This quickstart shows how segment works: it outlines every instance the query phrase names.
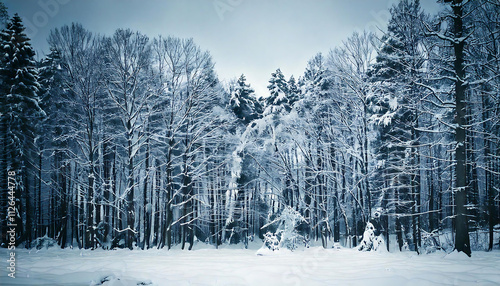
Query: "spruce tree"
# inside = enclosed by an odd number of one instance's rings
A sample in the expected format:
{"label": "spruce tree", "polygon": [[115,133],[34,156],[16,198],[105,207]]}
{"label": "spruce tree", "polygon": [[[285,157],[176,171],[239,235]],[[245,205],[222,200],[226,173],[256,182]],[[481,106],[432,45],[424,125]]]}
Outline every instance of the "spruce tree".
{"label": "spruce tree", "polygon": [[[417,173],[418,165],[418,147],[419,135],[417,131],[418,127],[418,114],[417,105],[421,95],[415,82],[421,81],[420,71],[424,62],[417,48],[423,37],[421,22],[424,17],[418,0],[405,0],[400,2],[391,9],[391,18],[388,24],[387,33],[382,37],[383,42],[375,63],[369,75],[374,84],[373,96],[369,97],[369,103],[372,108],[374,122],[378,125],[378,139],[375,145],[377,152],[376,156],[379,162],[385,162],[384,168],[379,169],[379,178],[384,178],[385,184],[394,194],[394,202],[396,214],[415,212],[419,205],[419,178]],[[419,217],[413,216],[411,223],[408,218],[400,218],[396,215],[396,230],[400,250],[404,243],[404,229],[410,230],[410,225],[413,225],[413,247],[418,253],[419,237]]]}
{"label": "spruce tree", "polygon": [[265,113],[272,113],[276,110],[281,110],[283,107],[288,113],[291,109],[291,103],[288,97],[289,91],[287,82],[283,74],[280,69],[277,69],[276,72],[272,73],[269,82],[268,88],[270,92],[270,96],[265,99],[265,103],[266,109]]}
{"label": "spruce tree", "polygon": [[0,2],[0,24],[2,29],[6,27],[9,19],[7,8],[3,2]]}
{"label": "spruce tree", "polygon": [[[70,141],[67,136],[72,125],[67,115],[77,113],[72,104],[69,104],[73,101],[68,97],[70,93],[66,92],[63,85],[63,72],[61,60],[59,52],[52,47],[50,53],[38,63],[38,67],[40,88],[40,105],[46,114],[42,121],[37,122],[37,130],[39,138],[36,145],[37,149],[39,153],[40,169],[45,169],[47,174],[46,178],[50,178],[50,188],[43,190],[41,183],[41,177],[38,187],[38,198],[42,198],[42,193],[50,192],[50,197],[49,208],[41,203],[36,207],[39,224],[37,228],[38,233],[38,237],[42,236],[46,234],[50,237],[57,238],[58,242],[61,247],[65,247],[68,241],[67,239],[69,227],[67,219],[56,220],[56,223],[50,223],[47,230],[43,224],[43,217],[44,206],[47,213],[52,217],[66,217],[69,208],[68,204],[71,196],[67,186],[70,180],[68,163],[69,159],[68,153]],[[50,169],[46,168],[50,165]]]}
{"label": "spruce tree", "polygon": [[287,83],[288,87],[288,92],[289,104],[292,105],[299,100],[301,92],[299,87],[293,75],[291,75]]}
{"label": "spruce tree", "polygon": [[[31,216],[28,209],[23,210],[22,203],[29,204],[29,173],[32,169],[33,161],[32,154],[35,137],[35,122],[44,114],[40,107],[38,94],[39,90],[38,75],[34,59],[35,53],[29,42],[30,40],[24,32],[25,28],[20,17],[16,14],[9,22],[0,35],[0,80],[1,84],[0,91],[0,116],[2,149],[0,173],[5,174],[9,171],[15,172],[15,177],[17,184],[15,190],[16,210],[18,234],[30,242]],[[6,181],[2,180],[2,189],[7,190]],[[3,202],[5,202],[5,193],[4,195]]]}
{"label": "spruce tree", "polygon": [[246,83],[246,77],[242,74],[238,80],[231,95],[230,103],[231,109],[239,119],[243,121],[245,125],[258,118],[262,112],[262,108],[260,104],[255,97],[254,92],[250,85]]}

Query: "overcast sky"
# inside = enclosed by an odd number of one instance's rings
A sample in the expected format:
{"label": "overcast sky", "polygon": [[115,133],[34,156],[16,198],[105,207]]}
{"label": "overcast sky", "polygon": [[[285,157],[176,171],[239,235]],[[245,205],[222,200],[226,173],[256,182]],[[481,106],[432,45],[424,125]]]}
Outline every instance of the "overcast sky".
{"label": "overcast sky", "polygon": [[[78,22],[91,31],[110,35],[118,28],[130,28],[146,34],[152,38],[158,35],[171,35],[184,38],[192,37],[201,48],[210,52],[216,64],[216,70],[221,80],[235,78],[244,72],[248,81],[259,95],[267,96],[267,84],[272,72],[280,67],[287,79],[293,74],[297,78],[302,75],[309,59],[319,52],[327,53],[331,49],[339,45],[356,30],[384,28],[389,16],[388,10],[397,0],[215,0],[3,0],[11,15],[18,13],[23,19],[33,46],[40,56],[48,52],[46,40],[51,29],[74,22]],[[426,11],[434,12],[439,8],[434,0],[421,0],[422,5]]]}

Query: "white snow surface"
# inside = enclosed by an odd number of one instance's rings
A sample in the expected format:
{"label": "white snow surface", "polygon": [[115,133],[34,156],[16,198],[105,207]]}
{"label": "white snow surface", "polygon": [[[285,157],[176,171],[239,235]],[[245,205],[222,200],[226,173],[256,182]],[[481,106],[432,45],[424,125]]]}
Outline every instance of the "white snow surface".
{"label": "white snow surface", "polygon": [[102,250],[52,249],[44,250],[16,250],[16,279],[8,278],[6,270],[8,250],[1,249],[0,254],[1,260],[0,285],[105,285],[109,286],[124,285],[256,285],[260,286],[274,285],[410,285],[500,285],[500,251],[486,252],[473,252],[471,259],[461,253],[454,252],[450,254],[438,252],[427,255],[418,255],[413,252],[390,253],[386,252],[361,252],[354,249],[326,249],[315,247],[293,251],[261,251],[256,255],[258,247],[256,241],[249,250],[233,246],[220,249],[198,249],[193,251],[171,250],[118,250],[108,251]]}

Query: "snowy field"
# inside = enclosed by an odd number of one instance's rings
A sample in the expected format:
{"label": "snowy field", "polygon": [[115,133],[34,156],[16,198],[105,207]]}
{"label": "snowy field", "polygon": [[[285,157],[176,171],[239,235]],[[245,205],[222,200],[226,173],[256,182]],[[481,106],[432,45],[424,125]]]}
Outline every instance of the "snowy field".
{"label": "snowy field", "polygon": [[53,249],[37,251],[16,250],[16,279],[7,277],[6,268],[7,249],[1,249],[2,265],[0,285],[186,285],[256,285],[260,286],[271,285],[421,285],[500,285],[500,251],[488,252],[474,252],[472,258],[455,252],[450,254],[440,253],[419,256],[412,252],[391,253],[360,252],[350,249],[325,249],[315,247],[291,252],[282,251],[263,255],[256,255],[256,250],[232,249],[201,249],[192,251],[170,250],[157,250],[137,251],[121,250],[111,251],[69,250]]}

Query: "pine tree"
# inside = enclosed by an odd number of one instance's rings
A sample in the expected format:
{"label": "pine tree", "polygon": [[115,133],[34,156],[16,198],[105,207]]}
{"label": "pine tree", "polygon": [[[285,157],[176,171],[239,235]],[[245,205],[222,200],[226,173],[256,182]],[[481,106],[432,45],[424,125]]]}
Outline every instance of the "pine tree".
{"label": "pine tree", "polygon": [[304,74],[304,80],[308,83],[306,86],[306,92],[313,95],[318,100],[322,100],[326,99],[327,95],[332,84],[328,74],[329,72],[325,65],[325,59],[322,54],[323,53],[318,53],[309,61]]}
{"label": "pine tree", "polygon": [[[23,201],[26,205],[30,205],[29,186],[29,178],[33,163],[32,153],[35,136],[35,121],[44,114],[40,107],[38,94],[39,88],[38,75],[34,59],[35,53],[30,44],[30,40],[24,32],[25,28],[20,17],[16,14],[9,22],[0,35],[0,79],[1,84],[0,93],[0,113],[2,148],[2,160],[0,173],[5,174],[9,171],[15,171],[17,185],[15,192],[18,226],[18,233],[30,242],[31,238],[31,217],[29,209],[23,210]],[[6,181],[3,179],[1,188],[7,190]]]}
{"label": "pine tree", "polygon": [[[69,157],[67,153],[70,147],[67,136],[70,124],[67,115],[75,112],[72,108],[71,102],[63,88],[63,72],[61,68],[61,59],[58,51],[52,48],[50,53],[38,64],[41,106],[46,114],[45,118],[36,125],[39,138],[37,142],[37,149],[39,157],[40,172],[38,178],[37,192],[38,200],[42,199],[44,191],[50,193],[50,199],[47,205],[39,201],[36,209],[38,225],[37,230],[37,238],[46,235],[52,238],[57,238],[59,245],[64,248],[68,241],[67,237],[71,230],[69,226],[69,219],[56,219],[67,217],[70,194],[67,184],[70,180],[68,163]],[[47,174],[45,179],[50,180],[50,188],[43,189],[41,169]],[[46,223],[43,218],[48,215],[54,223]],[[56,197],[61,199],[55,200]]]}
{"label": "pine tree", "polygon": [[272,73],[269,82],[268,88],[270,92],[270,96],[265,99],[265,103],[266,109],[264,113],[273,113],[284,108],[288,113],[291,109],[291,103],[290,98],[288,98],[289,91],[287,82],[283,74],[280,69],[277,69],[276,72]]}
{"label": "pine tree", "polygon": [[[418,161],[417,149],[418,141],[418,103],[420,94],[415,83],[421,81],[418,72],[422,67],[424,60],[420,55],[417,47],[422,40],[423,34],[421,30],[423,17],[418,0],[403,0],[391,9],[391,18],[388,25],[388,31],[384,36],[382,45],[370,74],[374,89],[370,102],[374,122],[378,125],[377,158],[380,162],[385,162],[385,167],[379,170],[384,173],[378,177],[384,177],[387,185],[393,195],[396,214],[415,212],[419,205],[420,196],[419,192]],[[410,230],[410,225],[413,225],[414,249],[418,252],[419,238],[419,217],[413,216],[413,222],[396,216],[396,231],[400,249],[403,245],[405,236],[403,229]]]}
{"label": "pine tree", "polygon": [[299,100],[301,93],[301,91],[293,75],[291,75],[287,83],[288,87],[288,92],[289,104],[293,106],[293,104]]}
{"label": "pine tree", "polygon": [[6,28],[9,18],[9,17],[8,13],[7,8],[3,2],[0,2],[0,24],[2,29],[5,28]]}
{"label": "pine tree", "polygon": [[230,105],[232,110],[238,118],[242,120],[246,125],[252,121],[260,117],[260,115],[262,112],[262,108],[260,104],[255,97],[254,92],[250,85],[246,83],[246,77],[242,74],[238,80],[231,94]]}

